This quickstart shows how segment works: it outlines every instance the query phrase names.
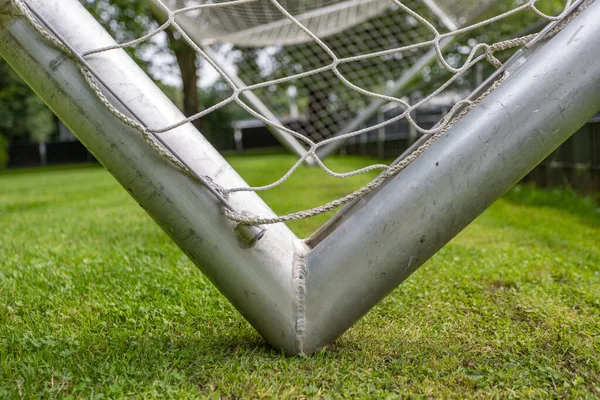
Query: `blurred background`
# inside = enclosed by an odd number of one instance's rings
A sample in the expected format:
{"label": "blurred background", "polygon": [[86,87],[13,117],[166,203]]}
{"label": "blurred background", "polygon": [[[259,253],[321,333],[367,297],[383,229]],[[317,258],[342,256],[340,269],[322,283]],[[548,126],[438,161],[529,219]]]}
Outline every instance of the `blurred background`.
{"label": "blurred background", "polygon": [[[0,59],[0,169],[97,162],[92,156],[4,61]],[[169,30],[128,51],[188,117],[228,97],[231,90],[221,77],[174,32]],[[330,94],[341,84],[324,76],[306,82],[294,81],[282,87],[267,87],[255,93],[275,112],[281,123],[316,140],[330,137],[341,128],[343,114],[365,107],[369,102],[343,93]],[[600,113],[592,119],[526,177],[525,181],[544,187],[566,186],[587,194],[600,192]],[[262,122],[253,118],[236,104],[231,103],[193,122],[208,140],[224,154],[255,154],[285,151]],[[294,73],[305,60],[312,59],[308,43],[291,46],[236,47],[216,44],[211,47],[241,78],[250,83],[269,80]],[[142,3],[123,0],[80,0],[119,42],[131,40],[157,28],[161,19]],[[394,123],[350,139],[339,149],[337,153],[374,157],[390,161],[397,157],[419,137],[419,132],[402,119]],[[491,43],[512,36],[539,31],[545,23],[530,12],[519,14],[489,27],[480,29],[454,42],[445,52],[445,57],[452,65],[460,65],[475,45],[481,42]],[[494,69],[488,63],[480,63],[442,93],[412,113],[412,118],[424,129],[432,128],[456,102],[470,93]],[[418,78],[403,91],[403,99],[413,104],[426,96],[450,76],[436,61],[423,68]],[[386,74],[397,77],[406,67],[405,60],[378,60],[377,69],[369,70],[369,65],[359,65],[364,74],[373,74],[360,77],[364,82],[376,75]],[[384,104],[362,127],[369,126],[401,114],[405,109],[396,104]],[[487,14],[494,15],[522,4],[521,0],[499,1]],[[562,0],[541,1],[540,7],[549,12],[559,12],[565,4]],[[368,22],[356,27],[364,37],[370,37]],[[417,41],[417,33],[410,31],[413,42]],[[499,57],[506,59],[512,53],[506,52]],[[369,45],[371,49],[380,45],[375,42]],[[378,26],[390,30],[382,21]],[[331,115],[340,116],[337,121]]]}

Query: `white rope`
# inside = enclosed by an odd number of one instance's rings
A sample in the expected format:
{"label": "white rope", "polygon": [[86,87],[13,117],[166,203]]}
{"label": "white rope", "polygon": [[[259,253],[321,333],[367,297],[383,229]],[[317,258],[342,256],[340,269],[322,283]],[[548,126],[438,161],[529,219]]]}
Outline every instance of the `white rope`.
{"label": "white rope", "polygon": [[[421,128],[411,117],[411,113],[437,96],[463,76],[477,63],[486,60],[497,69],[503,66],[494,53],[526,45],[536,35],[528,35],[491,44],[481,43],[473,46],[462,65],[454,66],[445,59],[441,46],[443,40],[470,32],[516,14],[529,11],[548,21],[563,21],[573,0],[566,0],[564,9],[558,16],[546,15],[536,7],[537,0],[529,0],[520,6],[480,22],[460,28],[452,32],[442,33],[436,25],[399,0],[376,0],[386,2],[386,9],[393,5],[393,12],[402,14],[430,34],[432,38],[405,45],[348,56],[339,56],[339,49],[328,44],[328,38],[315,33],[302,17],[298,18],[294,14],[307,15],[310,10],[302,9],[292,0],[236,0],[202,3],[173,10],[162,0],[155,0],[164,10],[167,16],[166,22],[142,37],[125,43],[91,50],[79,55],[72,54],[68,48],[39,24],[22,0],[12,0],[37,31],[58,48],[77,62],[87,82],[107,109],[127,125],[141,132],[149,144],[160,154],[189,175],[194,175],[179,159],[161,146],[152,136],[166,132],[198,119],[228,104],[235,103],[268,126],[290,134],[307,145],[309,151],[280,178],[271,184],[255,187],[222,187],[207,179],[216,191],[226,197],[239,192],[268,190],[283,184],[302,164],[306,158],[312,157],[327,174],[337,178],[346,178],[374,170],[384,170],[377,178],[360,189],[341,198],[321,206],[273,218],[265,218],[223,207],[224,214],[233,221],[247,225],[271,224],[312,217],[335,209],[369,193],[402,170],[423,153],[448,130],[506,78],[506,72],[476,101],[459,101],[436,126],[430,129]],[[135,46],[168,29],[175,29],[184,41],[209,65],[215,70],[223,81],[231,88],[232,95],[195,115],[171,125],[162,127],[147,127],[123,114],[104,95],[95,78],[80,62],[80,58],[117,49]],[[238,27],[246,23],[255,27],[269,19],[284,20],[305,36],[315,49],[320,50],[320,56],[329,59],[324,64],[282,77],[241,87],[235,84],[225,71],[194,42],[177,22],[176,17],[194,13],[206,16],[225,15],[233,9],[247,13],[248,21],[239,21]],[[242,99],[241,94],[318,76],[324,73],[331,73],[348,92],[370,99],[377,99],[396,104],[404,108],[402,113],[377,124],[317,142],[306,135],[291,129],[258,113]],[[431,93],[413,105],[401,98],[379,93],[376,88],[354,83],[350,73],[342,68],[353,63],[379,61],[386,57],[407,54],[431,48],[435,49],[439,63],[452,76]],[[386,127],[403,118],[420,133],[430,135],[429,139],[402,161],[392,166],[377,164],[345,173],[333,172],[316,155],[317,149],[333,142],[347,139]],[[333,6],[341,0],[322,0],[322,7]],[[265,7],[265,1],[269,5],[257,14],[259,4]]]}

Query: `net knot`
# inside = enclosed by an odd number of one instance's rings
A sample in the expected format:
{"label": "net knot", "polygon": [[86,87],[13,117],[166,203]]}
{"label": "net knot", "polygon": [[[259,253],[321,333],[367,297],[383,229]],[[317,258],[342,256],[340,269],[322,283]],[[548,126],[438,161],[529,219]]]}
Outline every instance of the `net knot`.
{"label": "net knot", "polygon": [[502,67],[502,63],[493,55],[496,50],[492,44],[492,46],[486,45],[485,48],[485,56],[488,62],[496,68],[500,68]]}

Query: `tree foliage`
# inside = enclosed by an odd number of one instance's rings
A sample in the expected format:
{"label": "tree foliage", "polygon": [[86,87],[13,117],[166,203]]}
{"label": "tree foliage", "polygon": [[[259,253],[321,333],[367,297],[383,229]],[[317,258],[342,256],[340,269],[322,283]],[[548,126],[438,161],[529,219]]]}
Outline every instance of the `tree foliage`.
{"label": "tree foliage", "polygon": [[10,142],[46,142],[57,132],[57,126],[54,115],[26,84],[4,60],[0,58],[0,170],[7,166],[8,160],[8,147]]}
{"label": "tree foliage", "polygon": [[[167,75],[178,75],[181,79],[181,90],[182,96],[176,96],[172,98],[186,116],[192,116],[224,99],[225,94],[219,90],[219,84],[209,88],[198,88],[198,78],[202,65],[193,49],[175,32],[169,29],[166,33],[166,40],[152,39],[144,42],[132,49],[126,49],[136,60],[155,80],[159,81]],[[129,0],[80,0],[92,14],[96,17],[115,39],[120,44],[140,37],[155,29],[162,21],[160,16],[153,15],[150,8],[142,1],[138,2],[133,2]],[[205,137],[217,148],[229,148],[233,133],[230,124],[232,113],[231,107],[227,107],[215,111],[204,117],[195,121],[194,125],[199,128]],[[168,91],[175,94],[173,90]]]}
{"label": "tree foliage", "polygon": [[39,98],[12,69],[6,62],[0,59],[0,135],[4,135],[8,141],[27,141],[42,142],[48,140],[57,132],[55,118],[52,113]]}

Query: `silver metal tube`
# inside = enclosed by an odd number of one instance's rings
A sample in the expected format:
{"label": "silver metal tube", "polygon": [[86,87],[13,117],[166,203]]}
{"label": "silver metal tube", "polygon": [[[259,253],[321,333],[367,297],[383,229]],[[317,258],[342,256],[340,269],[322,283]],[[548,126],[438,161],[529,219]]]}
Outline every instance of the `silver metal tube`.
{"label": "silver metal tube", "polygon": [[600,64],[597,50],[600,46],[600,1],[595,1],[561,32],[537,51],[532,53],[503,83],[412,164],[377,192],[359,201],[344,217],[337,228],[318,244],[306,257],[307,269],[303,350],[309,353],[333,341],[519,180],[556,148],[600,109]]}
{"label": "silver metal tube", "polygon": [[[296,351],[295,293],[292,267],[297,249],[303,249],[303,243],[283,224],[269,226],[262,239],[252,246],[241,240],[235,231],[235,225],[222,214],[220,204],[211,192],[171,164],[148,145],[139,132],[125,125],[111,114],[87,85],[74,62],[58,51],[37,33],[24,19],[17,16],[9,1],[0,0],[0,54],[25,80],[167,233],[271,344],[292,354]],[[117,94],[151,127],[160,128],[179,121],[185,117],[122,50],[89,56],[89,62]],[[28,0],[29,6],[52,25],[79,52],[114,44],[113,40],[77,0]],[[245,182],[190,123],[162,134],[161,138],[195,170],[222,186],[244,186]],[[240,193],[230,197],[229,202],[237,210],[263,215],[275,215],[255,193]]]}

